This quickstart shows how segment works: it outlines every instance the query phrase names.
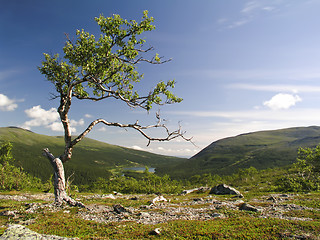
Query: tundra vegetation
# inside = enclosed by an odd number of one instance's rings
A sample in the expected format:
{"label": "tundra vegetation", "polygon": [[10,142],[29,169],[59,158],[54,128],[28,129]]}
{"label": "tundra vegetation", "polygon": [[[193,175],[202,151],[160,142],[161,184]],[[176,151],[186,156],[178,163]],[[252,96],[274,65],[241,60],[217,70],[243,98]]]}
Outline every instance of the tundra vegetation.
{"label": "tundra vegetation", "polygon": [[[4,232],[8,224],[21,224],[38,233],[68,237],[77,237],[81,239],[151,239],[155,238],[166,239],[258,239],[319,239],[320,225],[319,182],[318,160],[319,148],[311,149],[307,148],[299,150],[299,156],[294,164],[288,167],[260,170],[254,168],[242,169],[232,175],[222,176],[206,174],[193,176],[188,179],[180,180],[172,180],[168,175],[160,176],[147,171],[141,172],[126,172],[124,176],[116,176],[106,179],[101,178],[89,185],[69,185],[68,194],[87,205],[89,210],[78,207],[70,207],[66,204],[57,207],[53,207],[54,196],[51,189],[48,193],[43,193],[50,185],[24,172],[24,170],[13,165],[14,161],[11,151],[12,145],[6,142],[1,148],[1,179],[7,179],[7,183],[1,185],[0,204],[0,220],[1,224],[0,233]],[[202,192],[195,192],[185,195],[181,195],[182,190],[204,186],[211,187],[223,182],[234,187],[243,193],[244,198],[240,199],[229,196],[210,195],[208,191]],[[264,211],[244,211],[237,207],[244,202]],[[168,202],[149,204],[160,193]],[[115,206],[122,206],[124,211],[115,213]],[[152,235],[155,229],[160,229],[160,236]]]}
{"label": "tundra vegetation", "polygon": [[[60,100],[58,110],[64,130],[64,152],[57,158],[45,147],[44,154],[50,161],[54,170],[53,181],[50,176],[44,181],[26,172],[16,164],[12,154],[12,144],[8,142],[2,144],[0,151],[0,233],[4,232],[9,224],[22,224],[39,233],[84,239],[260,239],[319,239],[320,225],[319,183],[320,177],[320,167],[319,160],[320,148],[300,148],[296,163],[290,166],[261,170],[251,167],[239,170],[231,175],[201,174],[182,179],[174,179],[168,175],[151,173],[147,169],[143,172],[127,171],[123,174],[111,174],[98,178],[84,184],[73,184],[71,178],[65,179],[63,164],[70,160],[75,146],[87,135],[96,124],[134,129],[141,133],[148,141],[168,141],[180,136],[188,141],[179,127],[174,131],[170,131],[157,113],[157,124],[142,126],[139,122],[131,123],[109,122],[103,119],[98,119],[90,123],[80,135],[72,138],[69,117],[72,99],[99,101],[112,98],[122,101],[130,107],[137,107],[149,111],[154,104],[160,105],[180,102],[182,99],[175,96],[171,91],[175,81],[159,82],[152,91],[143,96],[133,89],[143,76],[136,69],[138,63],[161,64],[165,62],[157,53],[148,59],[143,56],[150,56],[150,52],[153,48],[144,48],[145,40],[138,37],[143,33],[154,29],[153,20],[145,10],[141,22],[123,20],[118,14],[108,18],[101,16],[95,19],[102,33],[99,39],[83,30],[77,31],[75,42],[67,35],[67,42],[63,50],[64,56],[61,60],[58,55],[45,54],[45,59],[39,69],[55,87],[56,93],[52,97]],[[227,184],[239,190],[244,195],[241,199],[230,196],[211,195],[207,189],[222,183]],[[149,136],[146,131],[151,128],[162,128],[167,136],[161,138]],[[183,190],[200,188],[205,187],[186,195],[181,194]],[[161,202],[156,202],[156,195]]]}

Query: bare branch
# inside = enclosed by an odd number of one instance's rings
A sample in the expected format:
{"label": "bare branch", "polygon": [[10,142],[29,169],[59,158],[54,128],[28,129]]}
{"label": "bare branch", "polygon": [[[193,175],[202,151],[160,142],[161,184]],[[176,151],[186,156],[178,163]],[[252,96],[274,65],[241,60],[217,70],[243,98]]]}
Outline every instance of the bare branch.
{"label": "bare branch", "polygon": [[[79,136],[72,141],[70,146],[71,148],[79,142],[91,131],[93,127],[99,123],[103,123],[104,125],[118,127],[126,129],[130,128],[133,129],[137,130],[141,134],[148,140],[148,142],[147,146],[149,146],[152,141],[160,141],[158,142],[166,141],[170,141],[176,138],[180,137],[187,141],[191,142],[192,144],[192,138],[187,138],[183,135],[187,132],[181,130],[181,128],[180,123],[178,129],[174,131],[170,131],[167,126],[163,123],[161,122],[163,121],[160,117],[159,113],[157,113],[156,115],[157,121],[157,123],[152,125],[143,126],[139,125],[138,121],[132,124],[123,124],[116,122],[109,122],[103,119],[98,119],[90,123],[86,130],[82,132]],[[152,128],[160,128],[164,129],[166,133],[166,137],[161,138],[157,138],[149,136],[145,131],[146,130]]]}

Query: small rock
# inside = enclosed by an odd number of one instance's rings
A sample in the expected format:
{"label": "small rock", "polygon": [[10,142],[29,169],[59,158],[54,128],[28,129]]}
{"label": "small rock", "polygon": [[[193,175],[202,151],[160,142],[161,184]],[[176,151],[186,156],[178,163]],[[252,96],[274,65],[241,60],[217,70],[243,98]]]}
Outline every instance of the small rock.
{"label": "small rock", "polygon": [[3,216],[7,216],[14,217],[15,219],[17,211],[13,211],[7,210],[6,211],[0,212],[0,215]]}
{"label": "small rock", "polygon": [[117,196],[122,196],[122,194],[115,191],[113,191],[113,194]]}
{"label": "small rock", "polygon": [[140,216],[142,218],[146,218],[150,217],[150,214],[146,212],[141,212],[137,215]]}
{"label": "small rock", "polygon": [[157,196],[157,197],[153,199],[153,200],[149,203],[154,204],[157,202],[165,202],[169,201],[162,196]]}
{"label": "small rock", "polygon": [[160,235],[161,233],[161,229],[159,228],[157,228],[153,230],[148,234],[151,235]]}
{"label": "small rock", "polygon": [[269,201],[273,201],[275,204],[277,201],[277,200],[274,196],[270,196],[267,200]]}
{"label": "small rock", "polygon": [[213,213],[212,216],[214,218],[224,218],[226,217],[222,214],[218,213]]}
{"label": "small rock", "polygon": [[203,201],[203,198],[194,198],[193,201],[198,202],[199,201]]}
{"label": "small rock", "polygon": [[138,197],[135,196],[135,197],[130,198],[130,200],[138,200]]}
{"label": "small rock", "polygon": [[109,199],[116,199],[116,197],[112,194],[104,194],[100,196],[102,197],[100,198]]}
{"label": "small rock", "polygon": [[239,210],[243,210],[248,211],[258,212],[259,210],[255,207],[249,204],[245,203],[244,203],[240,205]]}
{"label": "small rock", "polygon": [[114,211],[119,214],[126,212],[128,212],[122,205],[118,204],[117,204],[113,206]]}

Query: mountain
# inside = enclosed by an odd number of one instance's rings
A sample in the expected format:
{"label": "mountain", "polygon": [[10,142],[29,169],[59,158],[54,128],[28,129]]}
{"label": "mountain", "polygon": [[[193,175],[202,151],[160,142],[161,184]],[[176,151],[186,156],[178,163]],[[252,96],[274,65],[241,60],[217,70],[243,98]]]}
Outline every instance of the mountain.
{"label": "mountain", "polygon": [[[88,138],[84,138],[81,142],[76,145],[73,151],[72,159],[65,164],[66,177],[74,173],[74,184],[85,184],[95,180],[99,177],[107,177],[111,175],[111,172],[119,171],[123,167],[127,167],[140,165],[145,166],[151,166],[156,168],[177,163],[185,159],[175,157],[165,156],[109,144]],[[13,155],[16,161],[16,165],[22,166],[24,170],[44,180],[48,180],[53,173],[50,163],[42,154],[42,149],[47,148],[56,156],[62,153],[64,149],[64,139],[60,136],[48,136],[39,134],[23,129],[15,127],[2,127],[0,130],[0,144],[6,141],[10,141],[13,145]]]}
{"label": "mountain", "polygon": [[252,166],[258,169],[262,169],[285,166],[295,162],[297,155],[297,150],[301,147],[316,147],[320,142],[320,127],[316,126],[309,127],[300,127],[268,131],[262,131],[244,134],[233,137],[225,138],[214,142],[205,148],[197,154],[189,159],[179,163],[172,167],[158,168],[158,173],[166,173],[175,177],[188,177],[197,174],[209,173],[214,174],[231,174],[242,168],[247,168]]}

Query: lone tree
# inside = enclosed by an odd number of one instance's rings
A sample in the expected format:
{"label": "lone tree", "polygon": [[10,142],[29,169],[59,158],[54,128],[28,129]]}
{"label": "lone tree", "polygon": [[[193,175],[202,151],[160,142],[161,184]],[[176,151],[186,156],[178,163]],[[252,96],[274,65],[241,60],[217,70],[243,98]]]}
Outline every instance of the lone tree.
{"label": "lone tree", "polygon": [[[166,62],[157,54],[145,58],[153,48],[145,46],[145,40],[139,37],[142,33],[155,29],[152,17],[148,17],[148,11],[144,11],[140,22],[122,19],[118,14],[107,18],[101,15],[94,19],[100,27],[101,34],[98,39],[84,30],[76,30],[76,40],[72,41],[68,36],[63,50],[64,55],[61,60],[58,54],[52,55],[44,54],[45,59],[39,69],[55,87],[57,93],[52,97],[60,99],[60,104],[57,110],[64,128],[65,149],[61,156],[55,157],[48,149],[44,149],[43,153],[50,161],[54,170],[54,183],[55,203],[59,205],[65,202],[74,206],[83,206],[82,203],[76,201],[67,195],[63,163],[71,159],[74,146],[82,140],[92,129],[96,124],[101,123],[108,126],[134,129],[141,133],[148,141],[148,145],[153,141],[169,141],[180,136],[187,141],[191,140],[184,137],[184,133],[179,126],[177,130],[170,132],[157,113],[157,122],[153,125],[141,126],[138,122],[127,124],[116,122],[109,122],[103,119],[98,119],[90,123],[86,129],[79,135],[73,138],[71,134],[70,122],[68,116],[73,98],[84,100],[99,101],[111,98],[117,99],[134,108],[138,107],[149,111],[155,103],[159,105],[177,103],[183,101],[169,90],[174,87],[174,81],[160,82],[150,92],[143,96],[134,89],[134,85],[143,78],[143,74],[138,74],[137,65],[143,62],[154,64],[161,64]],[[166,134],[162,139],[147,135],[146,130],[152,128],[163,128]]]}

